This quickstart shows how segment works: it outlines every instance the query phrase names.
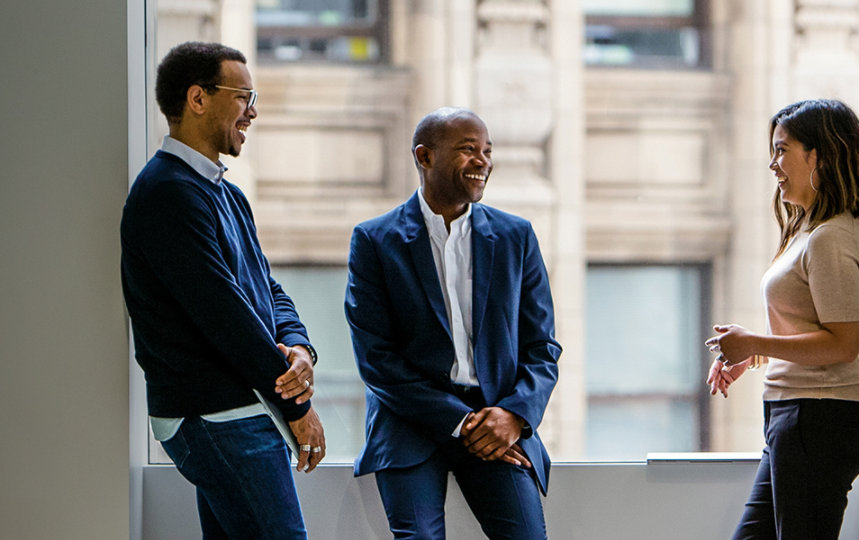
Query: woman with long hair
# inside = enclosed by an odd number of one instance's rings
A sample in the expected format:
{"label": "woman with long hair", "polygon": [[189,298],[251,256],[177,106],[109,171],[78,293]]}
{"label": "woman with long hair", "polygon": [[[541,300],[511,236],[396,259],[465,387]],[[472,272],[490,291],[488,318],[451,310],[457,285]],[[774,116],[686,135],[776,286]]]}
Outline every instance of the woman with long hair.
{"label": "woman with long hair", "polygon": [[850,486],[859,473],[859,118],[845,103],[833,100],[806,100],[785,107],[772,118],[769,125],[771,158],[769,166],[778,181],[773,207],[782,234],[776,255],[761,284],[767,315],[767,334],[757,334],[735,324],[714,326],[716,334],[704,343],[717,356],[707,378],[712,394],[722,393],[751,366],[767,362],[764,384],[765,446],[753,488],[734,539],[838,539]]}

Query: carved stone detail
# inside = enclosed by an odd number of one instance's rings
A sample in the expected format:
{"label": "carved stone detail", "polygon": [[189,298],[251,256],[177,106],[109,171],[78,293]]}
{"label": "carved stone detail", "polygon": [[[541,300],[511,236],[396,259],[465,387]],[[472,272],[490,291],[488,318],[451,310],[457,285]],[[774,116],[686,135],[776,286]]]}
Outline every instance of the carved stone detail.
{"label": "carved stone detail", "polygon": [[255,146],[256,200],[255,209],[260,240],[269,259],[278,264],[312,261],[316,263],[345,265],[350,234],[354,224],[386,211],[406,198],[417,186],[409,154],[409,127],[406,115],[411,76],[406,70],[388,69],[369,70],[353,66],[306,66],[257,67],[255,81],[261,96],[257,106],[259,113],[249,139]]}
{"label": "carved stone detail", "polygon": [[796,97],[845,97],[853,94],[859,79],[855,67],[859,61],[859,0],[796,0],[796,10],[794,22],[795,42],[795,62],[793,92]]}
{"label": "carved stone detail", "polygon": [[[496,149],[496,185],[493,189],[493,199],[506,198],[503,186],[508,183],[517,185],[518,198],[524,192],[530,193],[539,205],[549,205],[551,197],[546,172],[546,158],[545,145],[552,129],[552,63],[547,50],[546,30],[549,19],[549,10],[545,2],[540,0],[484,0],[477,5],[478,49],[474,72],[475,80],[476,110],[487,121]],[[533,190],[523,189],[522,182],[533,184]]]}
{"label": "carved stone detail", "polygon": [[854,57],[856,53],[855,45],[859,29],[859,0],[796,0],[795,30],[798,37],[797,49],[799,60],[806,56],[818,56],[824,53],[828,55],[834,52],[851,53]]}

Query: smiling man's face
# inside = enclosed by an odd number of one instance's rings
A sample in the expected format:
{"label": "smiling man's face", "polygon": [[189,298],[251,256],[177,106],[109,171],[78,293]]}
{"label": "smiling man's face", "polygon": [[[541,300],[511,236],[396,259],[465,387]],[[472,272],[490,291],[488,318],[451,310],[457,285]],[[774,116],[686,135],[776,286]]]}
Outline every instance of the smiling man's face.
{"label": "smiling man's face", "polygon": [[239,89],[247,89],[247,92],[227,89],[219,89],[211,95],[211,108],[207,122],[208,140],[209,145],[220,154],[238,156],[246,139],[245,132],[250,125],[252,120],[257,116],[255,107],[248,107],[248,102],[250,98],[250,91],[253,87],[252,80],[246,65],[237,61],[224,61],[221,65],[221,77],[219,85]]}
{"label": "smiling man's face", "polygon": [[493,167],[491,156],[492,146],[486,126],[479,118],[473,115],[462,115],[450,119],[442,134],[431,148],[432,162],[424,180],[424,189],[427,196],[447,206],[465,207],[468,203],[476,203],[482,199],[485,187]]}

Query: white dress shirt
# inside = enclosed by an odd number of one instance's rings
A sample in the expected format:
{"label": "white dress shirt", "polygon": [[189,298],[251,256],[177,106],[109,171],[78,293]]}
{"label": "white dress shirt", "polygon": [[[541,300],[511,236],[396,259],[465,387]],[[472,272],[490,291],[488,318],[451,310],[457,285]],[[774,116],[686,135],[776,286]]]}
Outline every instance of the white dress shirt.
{"label": "white dress shirt", "polygon": [[474,367],[472,329],[472,278],[473,274],[472,249],[471,205],[469,204],[465,213],[450,223],[449,233],[441,215],[434,214],[424,198],[422,188],[418,190],[421,209],[429,234],[433,257],[443,295],[454,346],[455,358],[450,374],[451,380],[454,384],[469,386],[479,386]]}

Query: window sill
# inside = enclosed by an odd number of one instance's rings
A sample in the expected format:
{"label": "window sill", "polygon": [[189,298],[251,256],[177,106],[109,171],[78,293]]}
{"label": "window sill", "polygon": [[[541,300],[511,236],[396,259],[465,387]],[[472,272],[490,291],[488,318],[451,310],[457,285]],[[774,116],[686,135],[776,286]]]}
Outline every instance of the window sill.
{"label": "window sill", "polygon": [[647,453],[646,460],[646,464],[695,463],[701,463],[748,462],[759,461],[761,458],[761,452],[690,452],[686,453]]}

